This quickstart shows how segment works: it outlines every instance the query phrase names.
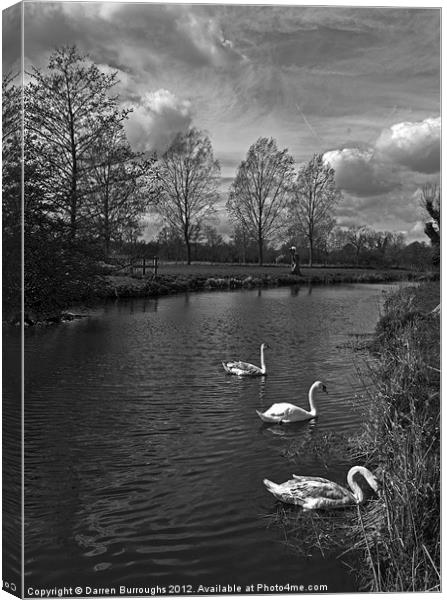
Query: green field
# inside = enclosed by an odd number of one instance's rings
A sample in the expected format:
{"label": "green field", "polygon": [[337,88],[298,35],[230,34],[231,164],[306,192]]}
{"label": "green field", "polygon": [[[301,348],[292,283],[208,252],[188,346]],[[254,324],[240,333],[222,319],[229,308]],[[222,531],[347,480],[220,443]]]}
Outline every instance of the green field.
{"label": "green field", "polygon": [[[259,277],[271,276],[275,278],[282,275],[286,276],[290,274],[290,266],[286,264],[275,265],[271,264],[260,266],[256,264],[221,263],[195,263],[188,265],[184,263],[166,262],[161,262],[159,266],[159,274],[179,276],[248,277],[248,276]],[[393,276],[397,279],[405,278],[410,272],[405,270],[397,269],[379,269],[336,267],[337,266],[325,267],[313,267],[301,266],[300,268],[303,278],[315,278],[329,276],[341,276],[355,279],[359,277],[368,276],[372,274],[385,274]]]}

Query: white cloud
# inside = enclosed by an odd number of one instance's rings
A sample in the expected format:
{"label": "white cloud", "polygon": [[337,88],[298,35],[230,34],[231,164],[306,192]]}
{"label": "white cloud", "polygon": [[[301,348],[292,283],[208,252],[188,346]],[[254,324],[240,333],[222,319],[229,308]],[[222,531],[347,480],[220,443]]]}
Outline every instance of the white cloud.
{"label": "white cloud", "polygon": [[327,161],[335,170],[336,182],[338,188],[357,196],[366,197],[386,193],[400,187],[403,182],[408,179],[408,170],[413,171],[412,178],[415,182],[419,174],[434,174],[439,172],[440,164],[440,118],[428,118],[418,122],[403,122],[395,124],[383,130],[375,142],[369,147],[356,147],[337,149],[326,152],[324,156]]}
{"label": "white cloud", "polygon": [[428,118],[420,122],[404,122],[398,123],[383,131],[376,142],[376,149],[387,158],[414,171],[424,173],[437,173],[440,168],[440,156],[441,122],[440,117],[436,118]]}
{"label": "white cloud", "polygon": [[130,115],[126,125],[126,129],[129,141],[135,151],[156,151],[161,154],[168,148],[177,133],[184,131],[192,124],[192,110],[191,103],[187,100],[181,100],[169,91],[164,89],[160,89],[154,92],[146,94],[140,103]]}
{"label": "white cloud", "polygon": [[362,149],[360,148],[344,148],[326,152],[323,157],[331,166],[335,171],[336,186],[340,189],[358,196],[372,196],[390,191],[394,188],[398,187],[399,183],[394,177],[388,165],[382,163],[377,157],[373,148]]}

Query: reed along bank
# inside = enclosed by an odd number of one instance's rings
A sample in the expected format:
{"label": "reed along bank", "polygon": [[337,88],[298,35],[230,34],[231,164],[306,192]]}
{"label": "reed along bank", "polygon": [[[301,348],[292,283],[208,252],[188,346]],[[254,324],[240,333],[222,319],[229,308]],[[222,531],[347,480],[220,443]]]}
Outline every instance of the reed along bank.
{"label": "reed along bank", "polygon": [[366,430],[359,442],[366,453],[365,459],[375,470],[382,482],[380,498],[365,515],[359,514],[358,524],[354,528],[355,545],[362,550],[364,568],[361,575],[363,586],[373,591],[440,591],[440,331],[439,282],[427,282],[414,287],[405,287],[387,296],[382,316],[376,328],[372,349],[378,358],[372,374],[375,385],[371,394],[371,413]]}

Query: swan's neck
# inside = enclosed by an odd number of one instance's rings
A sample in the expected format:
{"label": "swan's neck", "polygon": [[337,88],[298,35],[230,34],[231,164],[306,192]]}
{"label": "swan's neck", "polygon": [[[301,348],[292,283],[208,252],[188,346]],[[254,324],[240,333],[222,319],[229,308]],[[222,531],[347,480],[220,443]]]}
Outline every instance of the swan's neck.
{"label": "swan's neck", "polygon": [[310,410],[309,412],[314,416],[318,415],[317,411],[316,398],[315,399],[316,389],[317,385],[315,384],[313,385],[312,385],[309,391],[309,400]]}
{"label": "swan's neck", "polygon": [[359,472],[367,480],[369,484],[373,487],[375,479],[373,475],[369,470],[364,467],[360,466],[356,466],[352,467],[348,473],[347,478],[348,484],[352,491],[358,504],[362,503],[364,499],[364,492],[358,484],[354,479],[354,475]]}
{"label": "swan's neck", "polygon": [[264,356],[264,346],[261,346],[260,355],[261,368],[261,372],[264,374],[266,372],[266,368]]}

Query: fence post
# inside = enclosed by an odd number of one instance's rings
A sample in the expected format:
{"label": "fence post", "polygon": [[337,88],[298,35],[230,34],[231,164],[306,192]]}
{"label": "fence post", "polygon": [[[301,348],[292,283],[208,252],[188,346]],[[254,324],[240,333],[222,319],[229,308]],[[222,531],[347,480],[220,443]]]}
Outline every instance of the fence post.
{"label": "fence post", "polygon": [[158,256],[154,256],[153,259],[153,263],[154,275],[157,276],[158,270]]}
{"label": "fence post", "polygon": [[145,275],[146,271],[146,259],[144,256],[142,259],[142,272],[143,276]]}

